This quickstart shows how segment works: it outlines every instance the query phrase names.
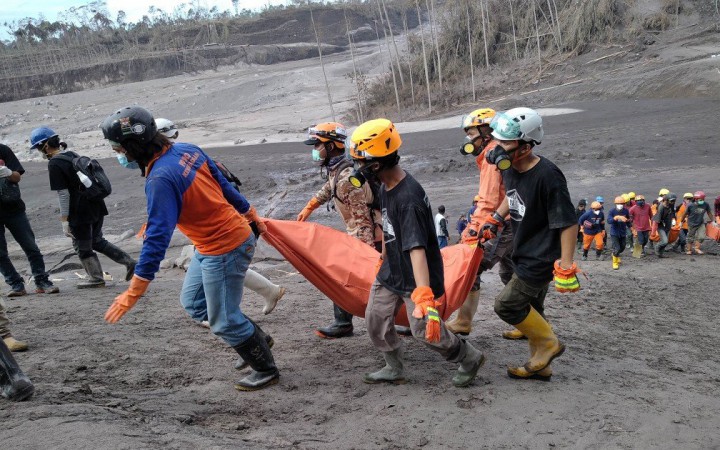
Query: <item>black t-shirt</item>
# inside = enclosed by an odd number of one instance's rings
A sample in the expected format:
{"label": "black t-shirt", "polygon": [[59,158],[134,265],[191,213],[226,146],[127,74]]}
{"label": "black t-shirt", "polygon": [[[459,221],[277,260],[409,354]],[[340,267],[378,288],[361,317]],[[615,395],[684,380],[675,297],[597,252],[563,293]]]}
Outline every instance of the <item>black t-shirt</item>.
{"label": "black t-shirt", "polygon": [[51,159],[48,164],[50,183],[51,190],[56,191],[67,189],[70,195],[70,206],[68,220],[71,225],[84,224],[97,222],[99,219],[108,214],[104,200],[87,200],[80,195],[80,181],[70,159],[79,156],[70,150],[62,153],[71,158],[65,158],[56,156]]}
{"label": "black t-shirt", "polygon": [[672,227],[672,221],[676,218],[676,214],[673,208],[665,205],[661,203],[658,207],[657,211],[655,215],[652,220],[659,223],[658,228],[663,230],[667,233],[669,233]]}
{"label": "black t-shirt", "polygon": [[391,190],[387,191],[384,185],[380,188],[380,196],[382,211],[384,240],[386,252],[386,256],[378,274],[378,280],[381,284],[397,294],[408,297],[416,287],[409,251],[416,248],[425,248],[430,277],[430,285],[436,298],[444,295],[444,274],[442,258],[437,240],[432,209],[424,188],[407,172],[405,178]]}
{"label": "black t-shirt", "polygon": [[[0,163],[2,165],[13,171],[18,172],[22,175],[25,171],[12,150],[7,145],[0,144],[0,159],[5,163]],[[25,211],[25,205],[21,198],[19,201],[10,204],[0,203],[0,217],[6,216],[5,217],[20,213]],[[8,179],[4,178],[0,179],[0,183],[11,183]]]}
{"label": "black t-shirt", "polygon": [[694,227],[700,226],[704,224],[706,220],[706,216],[709,216],[710,212],[710,207],[706,202],[701,205],[697,203],[693,203],[688,206],[687,211],[687,215],[688,225]]}
{"label": "black t-shirt", "polygon": [[513,259],[517,276],[524,281],[537,284],[547,283],[553,279],[553,264],[561,255],[560,235],[562,230],[577,223],[574,206],[570,197],[565,176],[557,166],[546,158],[540,156],[540,161],[527,172],[520,173],[512,168],[502,172],[503,179],[509,204],[513,230]]}

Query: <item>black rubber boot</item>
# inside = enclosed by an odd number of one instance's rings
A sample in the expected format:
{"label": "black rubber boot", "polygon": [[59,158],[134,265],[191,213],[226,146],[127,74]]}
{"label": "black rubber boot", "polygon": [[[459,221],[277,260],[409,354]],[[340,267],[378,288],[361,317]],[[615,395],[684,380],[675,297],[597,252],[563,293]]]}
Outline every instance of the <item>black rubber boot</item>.
{"label": "black rubber boot", "polygon": [[93,254],[93,256],[80,260],[85,270],[88,275],[88,279],[80,281],[77,285],[78,289],[93,288],[104,287],[105,285],[102,268],[97,255]]}
{"label": "black rubber boot", "polygon": [[2,339],[0,339],[0,395],[12,401],[21,401],[29,399],[34,394],[34,387],[31,381],[22,371],[6,345]]}
{"label": "black rubber boot", "polygon": [[[264,338],[267,343],[269,348],[272,348],[274,345],[274,341],[272,337],[268,334],[264,332],[261,327],[250,318],[246,316],[250,322],[254,325],[258,333]],[[242,370],[250,366],[250,364],[241,357],[237,361],[235,365],[235,369]]]}
{"label": "black rubber boot", "polygon": [[353,316],[336,305],[334,305],[334,322],[329,326],[316,329],[316,333],[319,337],[332,339],[353,336],[353,327],[352,320]]}
{"label": "black rubber boot", "polygon": [[129,282],[134,273],[136,262],[131,256],[118,247],[111,243],[107,242],[104,247],[100,252],[108,257],[115,262],[124,265],[126,268],[126,275],[125,280]]}
{"label": "black rubber boot", "polygon": [[235,383],[235,388],[242,391],[252,391],[262,389],[278,382],[280,374],[274,362],[273,356],[269,346],[257,327],[251,337],[242,343],[234,347],[235,350],[243,360],[248,362],[250,366],[253,370],[248,376]]}

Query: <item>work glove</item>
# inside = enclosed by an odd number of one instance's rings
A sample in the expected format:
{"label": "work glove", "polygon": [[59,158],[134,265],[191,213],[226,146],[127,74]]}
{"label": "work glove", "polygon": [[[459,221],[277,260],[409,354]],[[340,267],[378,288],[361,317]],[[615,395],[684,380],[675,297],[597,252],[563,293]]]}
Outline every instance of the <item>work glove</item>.
{"label": "work glove", "polygon": [[8,177],[12,175],[12,170],[3,165],[4,166],[0,166],[0,178],[4,178]]}
{"label": "work glove", "polygon": [[623,223],[627,222],[627,218],[623,216],[615,216],[614,220],[618,222],[623,222]]}
{"label": "work glove", "polygon": [[116,297],[113,303],[107,311],[104,318],[109,323],[115,323],[131,309],[137,302],[147,289],[150,282],[136,275],[133,275],[128,289],[124,292]]}
{"label": "work glove", "polygon": [[254,223],[256,227],[259,234],[261,235],[267,231],[267,227],[260,219],[254,206],[251,206],[248,211],[244,215],[245,217],[250,223]]}
{"label": "work glove", "polygon": [[473,247],[477,246],[478,240],[481,224],[476,221],[474,216],[471,221],[467,226],[463,232],[461,236],[461,243]]}
{"label": "work glove", "polygon": [[61,221],[63,233],[66,237],[69,237],[74,239],[74,235],[72,233],[70,229],[69,222],[67,221]]}
{"label": "work glove", "polygon": [[440,342],[440,315],[436,308],[440,305],[435,299],[432,290],[429,286],[417,286],[410,296],[415,305],[412,316],[417,319],[423,319],[427,316],[425,337],[428,342]]}
{"label": "work glove", "polygon": [[302,222],[307,220],[315,209],[317,209],[321,204],[314,196],[306,205],[302,211],[298,215],[296,220]]}
{"label": "work glove", "polygon": [[656,231],[652,232],[651,232],[649,236],[649,240],[653,242],[659,242],[661,238],[660,237],[659,233]]}
{"label": "work glove", "polygon": [[581,272],[575,263],[568,269],[561,268],[560,260],[556,260],[554,264],[554,277],[555,287],[557,291],[562,293],[577,292],[580,288],[580,284],[576,274]]}
{"label": "work glove", "polygon": [[504,224],[504,220],[497,212],[493,212],[493,213],[482,226],[481,233],[483,241],[494,239],[502,228]]}

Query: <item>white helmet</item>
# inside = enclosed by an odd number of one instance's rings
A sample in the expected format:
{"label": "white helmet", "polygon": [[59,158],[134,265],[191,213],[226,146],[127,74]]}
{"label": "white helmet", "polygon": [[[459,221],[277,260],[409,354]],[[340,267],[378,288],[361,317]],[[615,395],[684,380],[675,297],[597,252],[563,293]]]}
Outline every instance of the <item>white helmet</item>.
{"label": "white helmet", "polygon": [[526,107],[519,107],[497,114],[490,125],[493,130],[492,135],[495,138],[501,140],[518,140],[540,144],[544,135],[541,116],[534,110]]}
{"label": "white helmet", "polygon": [[168,138],[172,139],[176,138],[179,133],[176,125],[171,121],[167,119],[163,118],[157,118],[155,121],[158,131]]}

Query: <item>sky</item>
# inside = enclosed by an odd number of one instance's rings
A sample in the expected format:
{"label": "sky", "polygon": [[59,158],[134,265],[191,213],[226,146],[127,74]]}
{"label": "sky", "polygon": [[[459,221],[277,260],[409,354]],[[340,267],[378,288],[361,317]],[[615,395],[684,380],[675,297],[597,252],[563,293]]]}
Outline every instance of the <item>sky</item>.
{"label": "sky", "polygon": [[[90,3],[90,0],[0,0],[0,39],[8,39],[9,35],[2,23],[16,21],[28,17],[38,18],[41,13],[48,20],[53,21],[58,18],[58,14],[67,10],[72,7],[78,7]],[[171,13],[176,6],[184,2],[179,0],[106,0],[107,5],[111,18],[116,19],[118,10],[123,10],[127,15],[127,20],[132,22],[139,21],[151,5]],[[287,4],[289,0],[239,0],[238,9],[259,9],[268,4],[276,5],[281,4]],[[197,2],[208,9],[217,6],[220,11],[227,10],[233,11],[233,6],[231,0],[188,0],[184,3]]]}

